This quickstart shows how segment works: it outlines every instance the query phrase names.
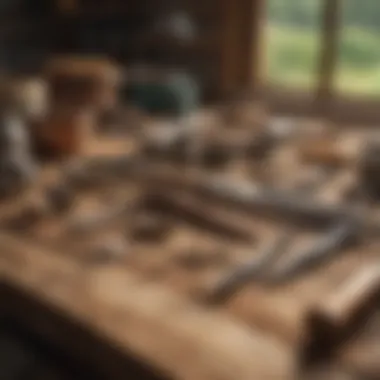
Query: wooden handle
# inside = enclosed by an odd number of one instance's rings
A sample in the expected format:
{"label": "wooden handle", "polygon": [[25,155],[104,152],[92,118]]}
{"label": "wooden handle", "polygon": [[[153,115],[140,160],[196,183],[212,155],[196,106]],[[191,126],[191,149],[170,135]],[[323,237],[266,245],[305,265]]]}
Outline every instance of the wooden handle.
{"label": "wooden handle", "polygon": [[380,295],[380,264],[372,267],[367,267],[362,270],[350,278],[342,287],[339,291],[333,294],[321,305],[317,309],[313,311],[314,315],[319,317],[320,320],[334,329],[343,327],[346,325],[361,311],[367,307],[368,303],[373,304],[373,301]]}
{"label": "wooden handle", "polygon": [[375,307],[380,296],[380,264],[373,264],[364,268],[350,278],[335,292],[312,309],[307,317],[307,343],[309,352],[312,356],[316,354],[315,348],[319,351],[319,354],[327,354],[339,346],[352,336],[361,326],[367,317],[368,318]]}

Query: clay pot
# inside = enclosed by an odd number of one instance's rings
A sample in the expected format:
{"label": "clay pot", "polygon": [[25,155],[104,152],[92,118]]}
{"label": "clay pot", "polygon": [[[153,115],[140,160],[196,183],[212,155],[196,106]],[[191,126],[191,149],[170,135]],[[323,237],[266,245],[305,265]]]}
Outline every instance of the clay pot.
{"label": "clay pot", "polygon": [[112,62],[106,59],[85,58],[77,57],[65,57],[55,59],[47,66],[46,75],[50,87],[53,104],[62,106],[75,105],[79,108],[89,108],[96,109],[101,112],[110,110],[116,105],[118,85],[121,81],[121,72]]}
{"label": "clay pot", "polygon": [[93,112],[84,109],[80,110],[76,109],[61,108],[55,107],[43,121],[35,124],[34,129],[35,144],[38,152],[44,155],[53,156],[68,156],[78,154],[82,152],[85,141],[91,136],[94,129],[95,120]]}

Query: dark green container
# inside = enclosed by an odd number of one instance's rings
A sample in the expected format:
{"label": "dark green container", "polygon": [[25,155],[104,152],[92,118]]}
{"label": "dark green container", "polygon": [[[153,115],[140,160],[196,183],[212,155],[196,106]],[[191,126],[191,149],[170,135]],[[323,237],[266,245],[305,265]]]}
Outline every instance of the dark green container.
{"label": "dark green container", "polygon": [[162,75],[151,80],[138,81],[132,78],[128,86],[127,95],[130,102],[151,113],[170,114],[180,116],[185,115],[193,111],[199,106],[200,96],[200,92],[198,84],[192,76],[184,72],[178,73],[179,72]]}

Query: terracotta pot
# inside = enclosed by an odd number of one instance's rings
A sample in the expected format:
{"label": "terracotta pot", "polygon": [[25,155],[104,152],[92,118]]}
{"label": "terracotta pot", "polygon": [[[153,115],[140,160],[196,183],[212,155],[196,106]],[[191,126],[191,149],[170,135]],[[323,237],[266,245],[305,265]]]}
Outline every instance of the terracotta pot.
{"label": "terracotta pot", "polygon": [[48,66],[46,72],[46,76],[51,89],[52,101],[54,104],[62,106],[75,106],[85,108],[92,108],[101,111],[109,110],[115,106],[117,98],[118,86],[121,80],[121,74],[119,69],[110,61],[103,59],[72,57],[55,58]]}
{"label": "terracotta pot", "polygon": [[82,110],[62,108],[54,108],[45,119],[34,126],[34,130],[35,144],[39,152],[51,156],[68,156],[78,154],[82,152],[85,141],[91,136],[94,129],[95,119],[93,113],[87,110]]}

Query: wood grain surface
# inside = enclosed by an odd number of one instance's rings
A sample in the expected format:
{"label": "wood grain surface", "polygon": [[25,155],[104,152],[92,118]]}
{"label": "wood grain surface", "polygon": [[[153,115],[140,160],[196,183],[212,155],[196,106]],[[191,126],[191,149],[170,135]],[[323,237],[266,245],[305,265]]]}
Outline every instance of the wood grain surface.
{"label": "wood grain surface", "polygon": [[292,372],[291,358],[283,347],[277,342],[232,320],[212,311],[203,310],[186,302],[167,289],[144,282],[124,268],[112,266],[88,270],[67,257],[60,257],[55,254],[22,242],[16,238],[2,234],[0,238],[0,262],[2,282],[21,290],[37,298],[50,307],[92,329],[109,341],[128,352],[130,351],[177,379],[252,379],[256,378],[269,379],[283,379]]}

